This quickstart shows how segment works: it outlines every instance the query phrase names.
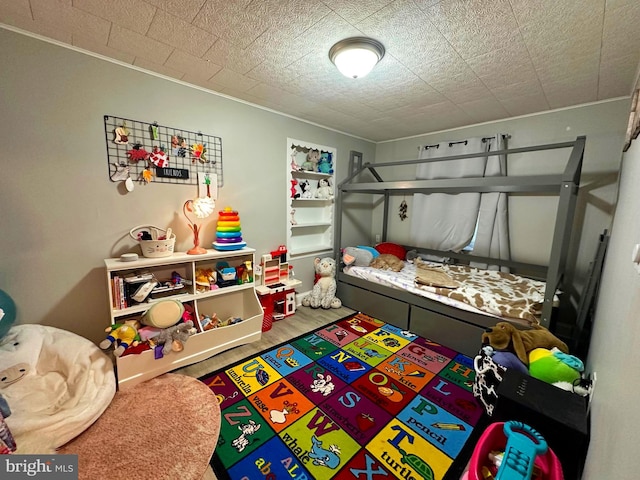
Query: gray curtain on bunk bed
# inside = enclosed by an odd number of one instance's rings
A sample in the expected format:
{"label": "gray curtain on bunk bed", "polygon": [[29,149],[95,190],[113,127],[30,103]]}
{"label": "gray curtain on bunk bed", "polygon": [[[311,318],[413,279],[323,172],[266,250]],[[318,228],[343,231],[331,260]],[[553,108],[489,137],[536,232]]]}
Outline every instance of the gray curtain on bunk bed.
{"label": "gray curtain on bunk bed", "polygon": [[[415,194],[413,198],[413,214],[410,230],[412,245],[438,250],[460,252],[471,240],[475,230],[480,203],[480,193],[470,192],[457,194],[434,193],[428,194]],[[450,178],[483,177],[487,158],[483,155],[477,158],[423,163],[417,166],[416,178],[428,180]],[[426,159],[479,152],[484,152],[486,146],[480,137],[465,140],[461,142],[442,142],[422,147],[419,158]]]}
{"label": "gray curtain on bunk bed", "polygon": [[[505,260],[510,260],[510,253],[508,223],[508,203],[507,194],[503,192],[487,192],[481,194],[476,237],[472,254]],[[485,177],[506,175],[506,155],[488,156],[484,174]],[[487,151],[496,151],[505,149],[504,135],[498,134],[493,137],[486,139]],[[508,268],[474,262],[470,265],[480,268],[485,268],[508,271]]]}
{"label": "gray curtain on bunk bed", "polygon": [[[429,194],[414,194],[413,199],[413,212],[409,235],[413,246],[439,250],[459,252],[468,245],[476,233],[473,254],[508,259],[510,254],[508,240],[507,215],[507,203],[506,194],[495,192],[486,193],[467,192],[458,194],[433,193]],[[426,162],[417,166],[416,179],[441,179],[506,175],[506,158],[502,156],[487,156],[482,154],[476,158],[435,162]],[[421,147],[419,158],[425,159],[502,149],[504,145],[503,135],[499,134],[494,137],[480,137],[459,141],[445,142]],[[477,267],[486,269],[487,265],[476,264]]]}

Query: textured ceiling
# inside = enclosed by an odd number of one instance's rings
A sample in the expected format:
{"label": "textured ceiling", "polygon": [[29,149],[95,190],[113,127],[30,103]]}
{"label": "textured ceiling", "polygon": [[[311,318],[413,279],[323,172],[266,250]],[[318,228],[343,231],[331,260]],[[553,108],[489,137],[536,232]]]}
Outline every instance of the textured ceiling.
{"label": "textured ceiling", "polygon": [[[402,137],[629,95],[636,81],[640,56],[640,0],[161,0],[0,0],[0,22],[132,65],[348,133],[376,141]],[[343,77],[328,60],[329,47],[342,38],[365,35],[381,41],[388,53],[369,76],[356,80]]]}

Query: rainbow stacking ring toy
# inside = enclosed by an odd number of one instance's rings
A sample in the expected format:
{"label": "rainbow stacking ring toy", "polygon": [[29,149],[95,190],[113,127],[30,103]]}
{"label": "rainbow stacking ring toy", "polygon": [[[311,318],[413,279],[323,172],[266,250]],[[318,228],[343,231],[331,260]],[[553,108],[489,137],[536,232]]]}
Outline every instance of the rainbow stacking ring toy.
{"label": "rainbow stacking ring toy", "polygon": [[237,211],[233,211],[231,207],[227,207],[223,210],[219,211],[216,232],[216,239],[212,247],[217,250],[238,250],[246,247],[246,243],[242,239],[240,218]]}

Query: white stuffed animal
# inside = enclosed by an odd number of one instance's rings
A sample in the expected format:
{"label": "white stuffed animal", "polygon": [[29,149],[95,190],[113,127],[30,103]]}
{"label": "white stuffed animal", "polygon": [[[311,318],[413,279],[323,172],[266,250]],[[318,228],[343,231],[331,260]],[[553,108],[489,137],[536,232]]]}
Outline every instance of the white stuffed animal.
{"label": "white stuffed animal", "polygon": [[340,308],[342,305],[341,301],[335,295],[337,288],[335,277],[336,269],[336,263],[333,258],[327,257],[321,259],[318,257],[314,259],[315,268],[315,272],[319,277],[311,293],[302,299],[302,305],[313,308],[317,308],[321,307],[325,309],[334,308]]}
{"label": "white stuffed animal", "polygon": [[320,179],[318,183],[318,187],[315,193],[315,197],[321,199],[329,199],[333,197],[333,191],[327,179]]}
{"label": "white stuffed animal", "polygon": [[301,194],[301,198],[305,199],[309,199],[313,198],[313,194],[311,190],[311,186],[309,180],[302,180],[298,184],[302,193]]}

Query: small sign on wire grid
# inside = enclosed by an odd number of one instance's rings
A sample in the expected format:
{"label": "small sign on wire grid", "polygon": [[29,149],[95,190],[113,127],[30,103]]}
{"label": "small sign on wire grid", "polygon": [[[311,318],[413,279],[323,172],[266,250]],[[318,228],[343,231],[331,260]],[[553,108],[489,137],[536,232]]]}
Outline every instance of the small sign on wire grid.
{"label": "small sign on wire grid", "polygon": [[109,178],[113,181],[123,180],[123,171],[134,180],[187,185],[198,185],[198,173],[210,174],[216,181],[218,188],[223,187],[222,138],[219,137],[172,127],[114,116],[104,115],[104,122]]}

